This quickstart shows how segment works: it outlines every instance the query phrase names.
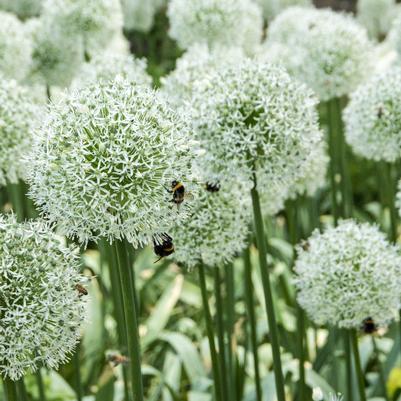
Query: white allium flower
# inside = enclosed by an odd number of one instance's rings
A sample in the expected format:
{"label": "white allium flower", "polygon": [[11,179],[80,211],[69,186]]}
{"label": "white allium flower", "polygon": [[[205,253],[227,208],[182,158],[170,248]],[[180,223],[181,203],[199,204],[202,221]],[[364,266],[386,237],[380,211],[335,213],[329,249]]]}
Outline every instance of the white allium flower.
{"label": "white allium flower", "polygon": [[206,44],[197,44],[190,47],[177,61],[176,68],[168,76],[161,78],[162,88],[162,93],[168,101],[168,102],[176,107],[181,106],[186,102],[191,100],[194,83],[207,78],[211,72],[218,68],[223,68],[228,65],[237,65],[245,56],[242,49],[238,47],[218,47],[210,51]]}
{"label": "white allium flower", "polygon": [[105,83],[101,83],[72,92],[65,100],[52,107],[49,117],[38,134],[38,141],[32,153],[30,180],[32,197],[43,213],[52,222],[57,223],[62,233],[76,237],[82,242],[103,237],[110,239],[126,237],[136,247],[148,243],[153,234],[166,231],[187,210],[185,200],[179,209],[172,201],[174,195],[169,191],[174,180],[185,182],[190,181],[191,165],[193,154],[187,124],[160,99],[157,92],[144,86],[135,86],[121,79]]}
{"label": "white allium flower", "polygon": [[152,80],[150,76],[146,73],[147,64],[145,59],[138,59],[129,54],[123,54],[115,52],[106,51],[95,55],[90,62],[84,63],[74,80],[71,86],[78,88],[102,81],[109,81],[114,79],[118,76],[133,84],[151,86]]}
{"label": "white allium flower", "polygon": [[[310,86],[323,102],[335,97],[340,97],[349,93],[357,87],[369,73],[370,67],[372,46],[368,39],[366,31],[363,27],[359,26],[352,17],[331,11],[311,8],[292,7],[280,14],[269,26],[267,46],[274,41],[289,49],[284,51],[281,61],[291,75]],[[289,53],[291,57],[286,57]]]}
{"label": "white allium flower", "polygon": [[68,356],[73,350],[79,338],[81,322],[85,321],[85,298],[75,289],[85,281],[79,273],[79,258],[72,250],[62,245],[47,225],[39,221],[32,221],[21,224],[16,223],[14,216],[0,216],[0,351],[0,373],[16,381],[26,373],[31,372],[42,366],[54,369],[68,360]]}
{"label": "white allium flower", "polygon": [[257,0],[257,2],[262,8],[265,16],[268,20],[272,19],[285,9],[292,6],[310,6],[313,4],[311,0]]}
{"label": "white allium flower", "polygon": [[[248,180],[255,171],[262,171],[265,179],[273,185],[279,183],[286,187],[302,175],[306,160],[311,151],[322,139],[322,135],[318,128],[316,106],[317,100],[306,86],[295,81],[282,69],[278,67],[246,59],[237,65],[218,70],[207,79],[196,85],[189,111],[192,117],[192,122],[195,135],[205,150],[203,171],[216,174],[216,178],[236,178],[240,175]],[[269,188],[260,188],[261,192]]]}
{"label": "white allium flower", "polygon": [[45,83],[50,86],[57,86],[64,87],[68,86],[84,60],[84,51],[83,44],[79,36],[73,35],[66,31],[60,26],[54,26],[53,21],[43,17],[29,21],[29,29],[31,33],[33,41],[32,64],[29,79],[34,82],[38,82]]}
{"label": "white allium flower", "polygon": [[314,401],[323,401],[324,397],[323,393],[320,387],[315,387],[313,388],[312,399]]}
{"label": "white allium flower", "polygon": [[44,17],[53,21],[52,25],[61,27],[65,32],[69,31],[74,36],[81,35],[83,42],[85,51],[91,53],[102,49],[122,27],[122,19],[121,6],[119,0],[44,0],[43,13]]}
{"label": "white allium flower", "polygon": [[190,268],[202,264],[212,267],[217,267],[230,262],[246,247],[249,231],[249,226],[251,219],[251,209],[249,192],[239,184],[234,184],[229,181],[215,182],[204,180],[203,185],[193,203],[192,215],[184,221],[178,221],[174,228],[169,231],[175,247],[174,259]]}
{"label": "white allium flower", "polygon": [[358,0],[357,7],[357,18],[366,28],[371,37],[381,39],[386,35],[391,26],[392,20],[393,20],[396,8],[396,4],[395,0]]}
{"label": "white allium flower", "polygon": [[0,12],[0,73],[4,75],[5,77],[20,80],[24,79],[29,72],[31,60],[32,44],[28,34],[27,35],[22,22],[20,22],[16,16],[10,13],[4,12]]}
{"label": "white allium flower", "polygon": [[0,77],[0,186],[4,186],[7,182],[16,183],[21,179],[26,179],[27,167],[23,160],[24,156],[31,150],[33,139],[33,130],[35,127],[37,109],[33,104],[28,91],[19,86],[15,80],[7,80]]}
{"label": "white allium flower", "polygon": [[385,72],[374,77],[358,88],[351,96],[351,100],[344,113],[345,129],[345,134],[347,142],[351,145],[355,153],[364,157],[377,161],[381,160],[385,161],[392,162],[400,158],[401,154],[401,67],[393,67]]}
{"label": "white allium flower", "polygon": [[17,14],[21,19],[25,19],[39,15],[41,11],[43,0],[0,0],[0,9]]}
{"label": "white allium flower", "polygon": [[154,17],[160,5],[158,0],[121,0],[124,22],[124,28],[128,30],[134,30],[144,32],[146,33],[149,32],[153,25],[154,21]]}
{"label": "white allium flower", "polygon": [[246,52],[253,53],[260,43],[262,35],[263,25],[262,13],[258,6],[250,0],[171,0],[169,4],[168,13],[170,21],[170,36],[177,41],[180,47],[185,49],[196,43],[205,43],[211,47],[216,45],[229,46],[236,46],[243,47]]}
{"label": "white allium flower", "polygon": [[397,316],[400,305],[401,271],[401,258],[398,247],[391,245],[377,227],[366,223],[359,224],[352,220],[340,221],[339,227],[327,229],[324,233],[320,233],[316,230],[304,245],[297,247],[298,257],[295,264],[295,270],[296,274],[295,285],[298,291],[297,298],[298,302],[316,324],[327,324],[336,325],[343,328],[359,328],[364,320],[369,317],[373,319],[378,326],[385,326]]}

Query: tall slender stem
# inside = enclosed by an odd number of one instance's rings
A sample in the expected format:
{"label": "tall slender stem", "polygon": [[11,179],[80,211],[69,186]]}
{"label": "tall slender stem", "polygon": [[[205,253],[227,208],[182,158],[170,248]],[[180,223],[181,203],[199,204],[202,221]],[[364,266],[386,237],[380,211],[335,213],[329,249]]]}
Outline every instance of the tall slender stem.
{"label": "tall slender stem", "polygon": [[256,396],[256,401],[262,401],[262,391],[260,375],[259,364],[258,346],[257,337],[256,321],[255,312],[253,291],[254,291],[252,280],[252,268],[250,256],[250,251],[248,247],[244,252],[244,262],[245,284],[245,294],[246,308],[249,321],[251,342],[252,349],[253,355],[255,378]]}
{"label": "tall slender stem", "polygon": [[223,301],[221,285],[221,278],[219,268],[215,266],[214,271],[214,280],[215,290],[216,310],[217,330],[218,346],[218,352],[220,371],[221,376],[222,380],[222,391],[224,401],[228,401],[228,374],[226,360],[225,331],[224,320]]}
{"label": "tall slender stem", "polygon": [[274,368],[277,397],[278,401],[285,401],[285,392],[280,350],[277,325],[276,320],[272,293],[270,279],[270,275],[266,257],[267,257],[267,241],[265,236],[262,213],[261,214],[260,200],[257,188],[257,183],[256,174],[254,174],[253,179],[254,186],[251,191],[252,202],[253,206],[254,220],[259,257],[260,268],[261,272],[262,283],[265,299],[265,303],[269,328],[269,333],[271,342],[273,357],[273,368]]}
{"label": "tall slender stem", "polygon": [[39,396],[39,400],[42,401],[46,401],[45,387],[44,386],[43,379],[40,367],[36,372],[36,379],[38,388]]}
{"label": "tall slender stem", "polygon": [[16,382],[13,381],[7,378],[3,378],[3,386],[6,399],[6,401],[19,401],[19,400],[17,392],[17,387]]}
{"label": "tall slender stem", "polygon": [[141,353],[138,329],[138,321],[135,298],[135,288],[132,281],[132,268],[124,241],[120,240],[115,240],[114,245],[122,294],[126,326],[126,334],[129,358],[130,362],[131,390],[132,396],[134,401],[144,401],[141,365]]}
{"label": "tall slender stem", "polygon": [[81,366],[80,357],[80,345],[78,344],[76,348],[75,352],[73,356],[74,376],[76,394],[77,396],[77,401],[82,401],[83,396],[83,392],[81,380],[81,374],[80,370]]}
{"label": "tall slender stem", "polygon": [[364,377],[361,365],[359,350],[358,343],[357,334],[355,329],[351,329],[353,330],[350,330],[350,336],[351,340],[355,366],[356,373],[358,384],[359,393],[360,401],[366,401],[365,385],[364,381]]}
{"label": "tall slender stem", "polygon": [[377,362],[378,366],[378,370],[380,383],[382,387],[382,390],[384,398],[388,401],[388,396],[386,387],[386,383],[383,370],[382,364],[380,360],[380,353],[374,335],[371,335],[371,339],[373,348]]}
{"label": "tall slender stem", "polygon": [[205,270],[204,266],[201,264],[198,268],[199,278],[199,282],[201,291],[202,301],[204,312],[206,327],[209,344],[210,351],[212,363],[212,370],[214,381],[215,400],[219,401],[223,401],[221,378],[218,357],[216,349],[215,340],[212,317],[211,314],[208,301],[208,297],[206,285]]}
{"label": "tall slender stem", "polygon": [[343,330],[344,350],[346,361],[346,387],[345,400],[348,401],[352,401],[352,362],[351,355],[350,336],[348,330]]}

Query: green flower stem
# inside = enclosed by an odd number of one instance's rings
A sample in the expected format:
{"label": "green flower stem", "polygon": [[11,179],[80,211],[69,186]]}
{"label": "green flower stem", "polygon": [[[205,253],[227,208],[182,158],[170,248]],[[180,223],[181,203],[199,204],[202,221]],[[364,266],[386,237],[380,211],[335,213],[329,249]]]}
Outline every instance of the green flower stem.
{"label": "green flower stem", "polygon": [[[306,335],[305,332],[305,317],[302,309],[297,303],[297,326],[298,330],[297,345],[297,355],[299,362],[299,366],[298,401],[306,401],[305,365],[305,349],[304,340]],[[299,238],[298,227],[298,212],[297,214],[298,206],[296,201],[288,201],[286,207],[287,223],[290,241],[293,247],[295,254],[295,246],[298,242]]]}
{"label": "green flower stem", "polygon": [[204,311],[207,334],[208,338],[211,357],[212,363],[212,369],[214,381],[214,387],[215,397],[216,401],[223,401],[223,397],[221,379],[218,356],[216,349],[215,340],[212,317],[211,314],[208,301],[208,297],[206,285],[205,270],[204,266],[201,263],[198,267],[200,289],[201,289],[202,302]]}
{"label": "green flower stem", "polygon": [[9,197],[10,202],[11,201],[14,213],[16,214],[17,219],[19,222],[23,221],[25,217],[24,206],[24,202],[23,195],[21,187],[21,183],[15,184],[8,183],[7,185],[7,189]]}
{"label": "green flower stem", "polygon": [[44,386],[43,379],[40,367],[36,372],[36,378],[38,389],[39,397],[39,401],[46,401],[45,387]]}
{"label": "green flower stem", "polygon": [[214,285],[216,305],[217,336],[218,342],[218,356],[219,360],[220,372],[222,380],[222,393],[224,401],[229,401],[228,396],[228,378],[229,374],[227,369],[226,356],[225,331],[224,318],[223,301],[222,292],[221,277],[220,272],[218,266],[213,269],[214,273]]}
{"label": "green flower stem", "polygon": [[262,401],[262,393],[261,380],[259,366],[259,357],[258,350],[257,333],[255,312],[254,299],[253,292],[254,294],[254,289],[252,281],[252,268],[250,256],[250,250],[248,247],[244,252],[243,256],[244,262],[245,290],[244,288],[246,307],[246,311],[248,316],[250,329],[250,334],[254,365],[255,377],[256,397],[256,401]]}
{"label": "green flower stem", "polygon": [[358,343],[358,341],[357,334],[355,329],[351,329],[353,330],[350,330],[350,335],[355,366],[356,373],[358,384],[358,386],[360,401],[365,401],[367,400],[366,396],[365,389],[364,377],[361,365]]}
{"label": "green flower stem", "polygon": [[255,230],[256,238],[258,249],[262,283],[264,292],[268,323],[273,356],[273,368],[274,368],[277,397],[278,401],[285,401],[285,392],[279,341],[272,293],[270,279],[269,269],[267,263],[267,241],[265,236],[262,213],[261,214],[260,200],[257,188],[257,183],[256,174],[253,175],[253,186],[251,193],[253,207]]}
{"label": "green flower stem", "polygon": [[379,378],[382,389],[382,394],[384,397],[386,401],[390,401],[387,393],[385,376],[384,375],[383,368],[382,364],[380,360],[380,354],[375,337],[373,336],[375,335],[371,335],[371,339],[373,348],[378,365]]}
{"label": "green flower stem", "polygon": [[235,292],[234,273],[233,266],[228,263],[225,267],[226,298],[225,304],[226,308],[226,321],[227,343],[227,359],[229,375],[228,380],[228,394],[229,400],[233,400],[238,399],[237,388],[235,384],[236,381],[235,372],[233,350],[234,327],[235,321]]}
{"label": "green flower stem", "polygon": [[7,378],[3,378],[3,386],[6,399],[6,401],[19,401],[18,395],[17,392],[17,387],[16,382],[13,381]]}
{"label": "green flower stem", "polygon": [[141,365],[141,353],[138,329],[138,321],[135,298],[135,289],[132,278],[132,266],[129,262],[129,257],[125,242],[120,240],[115,240],[114,245],[118,269],[119,278],[121,287],[126,325],[126,333],[128,352],[130,363],[131,389],[132,397],[134,401],[144,401]]}
{"label": "green flower stem", "polygon": [[81,370],[80,351],[80,344],[78,344],[74,353],[72,363],[73,361],[74,373],[75,389],[77,397],[77,401],[82,401],[83,395],[83,391],[81,379],[81,375],[80,368]]}
{"label": "green flower stem", "polygon": [[[114,247],[109,244],[105,239],[99,242],[99,249],[105,260],[107,259],[109,267],[109,274],[111,286],[111,293],[113,300],[113,311],[117,326],[118,334],[118,348],[123,355],[127,353],[127,340],[126,333],[127,333],[125,321],[125,315],[123,302],[121,285],[119,277],[117,260]],[[124,401],[130,401],[128,370],[126,365],[122,365],[122,369],[124,385]]]}
{"label": "green flower stem", "polygon": [[343,330],[344,351],[346,360],[346,385],[345,400],[348,401],[352,401],[353,388],[352,377],[352,363],[351,352],[350,335],[348,331],[349,330]]}

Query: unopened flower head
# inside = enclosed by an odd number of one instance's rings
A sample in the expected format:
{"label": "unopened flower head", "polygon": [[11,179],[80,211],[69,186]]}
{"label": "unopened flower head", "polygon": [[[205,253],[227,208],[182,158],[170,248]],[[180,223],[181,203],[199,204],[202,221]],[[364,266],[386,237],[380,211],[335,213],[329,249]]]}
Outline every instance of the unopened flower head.
{"label": "unopened flower head", "polygon": [[146,73],[147,64],[145,59],[136,59],[133,55],[107,51],[96,54],[90,62],[83,64],[81,68],[73,82],[72,86],[77,88],[102,81],[106,82],[115,79],[116,77],[120,77],[129,82],[136,85],[145,85],[150,87],[152,82],[151,77]]}
{"label": "unopened flower head", "polygon": [[81,322],[85,321],[85,298],[75,289],[84,283],[84,279],[79,273],[79,258],[72,250],[62,245],[47,225],[38,221],[34,221],[18,224],[13,216],[0,216],[0,291],[1,295],[0,312],[0,374],[14,380],[18,380],[26,373],[31,372],[42,366],[55,369],[62,363],[66,362],[79,338]]}
{"label": "unopened flower head", "polygon": [[297,299],[302,308],[305,309],[312,321],[319,325],[324,324],[336,325],[343,328],[359,328],[364,320],[370,316],[378,326],[384,326],[391,322],[397,315],[400,304],[400,281],[401,257],[399,253],[399,249],[388,242],[384,234],[379,231],[377,227],[366,223],[359,224],[352,220],[341,221],[338,227],[327,229],[324,233],[314,232],[307,242],[297,248],[298,256],[295,265],[296,278],[295,283],[298,292]]}
{"label": "unopened flower head", "polygon": [[52,20],[54,26],[58,26],[67,31],[74,36],[81,35],[84,45],[85,51],[91,53],[102,49],[122,27],[122,21],[121,6],[119,0],[44,0],[43,13],[44,17]]}
{"label": "unopened flower head", "polygon": [[223,68],[228,65],[237,65],[245,56],[242,49],[238,47],[217,47],[211,50],[204,44],[196,44],[187,50],[182,57],[177,60],[176,68],[167,76],[161,79],[162,87],[162,92],[170,104],[178,107],[183,105],[187,102],[191,100],[194,84],[199,81],[208,79],[210,72],[219,68]]}
{"label": "unopened flower head", "polygon": [[22,19],[26,19],[32,17],[40,15],[43,0],[0,0],[0,9],[13,13],[17,15]]}
{"label": "unopened flower head", "polygon": [[31,194],[44,215],[52,222],[57,223],[62,233],[76,237],[82,242],[101,237],[114,238],[127,238],[136,247],[148,243],[154,234],[167,231],[173,222],[184,215],[189,201],[184,201],[179,208],[173,203],[172,182],[176,180],[184,182],[190,181],[191,165],[193,154],[187,124],[159,98],[158,93],[144,86],[136,86],[120,79],[105,83],[99,83],[73,92],[59,104],[52,107],[48,120],[38,133],[38,141],[32,153],[30,180],[31,184]]}
{"label": "unopened flower head", "polygon": [[225,178],[240,175],[249,179],[255,171],[262,171],[268,182],[273,183],[280,182],[284,187],[292,184],[302,173],[307,157],[311,151],[322,139],[322,135],[318,128],[316,106],[317,100],[306,86],[291,79],[285,71],[278,67],[247,59],[235,66],[231,66],[217,71],[207,79],[196,85],[190,109],[195,135],[205,150],[205,164],[204,171],[208,170]]}
{"label": "unopened flower head", "polygon": [[212,267],[217,267],[230,262],[246,247],[250,220],[251,222],[249,191],[239,183],[234,185],[229,181],[211,181],[203,180],[202,187],[197,193],[197,197],[194,201],[192,212],[190,217],[184,221],[179,221],[169,233],[173,239],[175,248],[174,258],[179,262],[190,268],[202,264]]}
{"label": "unopened flower head", "polygon": [[312,6],[312,0],[257,0],[263,10],[265,18],[269,20],[273,19],[276,16],[285,9],[292,6]]}
{"label": "unopened flower head", "polygon": [[288,58],[282,56],[282,61],[290,74],[306,84],[313,89],[323,102],[335,97],[340,97],[351,92],[361,83],[370,70],[370,55],[372,47],[368,39],[366,30],[357,24],[353,18],[344,14],[340,14],[329,10],[319,10],[311,8],[292,7],[283,12],[271,23],[268,33],[268,45],[272,42],[277,42],[290,49],[285,52],[293,54]]}
{"label": "unopened flower head", "polygon": [[397,66],[390,69],[372,78],[364,84],[359,87],[351,96],[351,100],[345,111],[344,115],[346,140],[352,147],[355,153],[371,160],[393,162],[401,157],[401,68]]}
{"label": "unopened flower head", "polygon": [[177,41],[180,47],[185,49],[196,43],[202,42],[212,47],[216,45],[231,46],[238,46],[243,47],[245,51],[252,53],[260,43],[262,35],[263,21],[262,12],[257,5],[250,0],[173,0],[169,3],[168,14],[170,21],[170,36]]}
{"label": "unopened flower head", "polygon": [[64,87],[68,86],[80,67],[84,60],[84,50],[82,41],[79,36],[71,34],[64,30],[62,26],[55,26],[52,20],[45,17],[29,20],[28,26],[31,33],[33,42],[32,63],[29,79],[33,82],[44,83],[50,86],[57,86]]}
{"label": "unopened flower head", "polygon": [[372,38],[381,39],[386,35],[391,26],[396,10],[396,4],[395,0],[359,0],[357,4],[357,17],[361,24],[365,26],[369,34]]}
{"label": "unopened flower head", "polygon": [[6,77],[21,80],[25,78],[29,71],[31,60],[32,44],[28,34],[27,35],[22,22],[20,22],[16,16],[10,13],[4,12],[0,12],[0,73]]}
{"label": "unopened flower head", "polygon": [[37,110],[30,98],[28,91],[19,86],[15,80],[7,80],[0,77],[0,186],[4,186],[7,182],[11,183],[15,183],[26,178],[27,170],[26,163],[22,160],[31,149],[33,138],[33,131],[35,125]]}

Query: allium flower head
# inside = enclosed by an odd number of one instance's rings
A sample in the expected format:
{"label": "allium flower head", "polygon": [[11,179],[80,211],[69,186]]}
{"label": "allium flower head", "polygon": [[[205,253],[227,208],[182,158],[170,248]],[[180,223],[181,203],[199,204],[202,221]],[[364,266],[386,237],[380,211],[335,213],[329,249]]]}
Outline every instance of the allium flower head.
{"label": "allium flower head", "polygon": [[146,33],[149,32],[153,25],[155,13],[157,12],[161,5],[161,2],[158,0],[121,0],[124,22],[124,28],[130,31],[133,30],[144,32]]}
{"label": "allium flower head", "polygon": [[194,84],[199,81],[207,79],[211,72],[219,68],[223,68],[228,65],[237,65],[245,56],[242,49],[238,47],[217,47],[211,51],[206,44],[197,44],[192,46],[186,51],[182,57],[177,60],[176,67],[169,75],[161,79],[163,96],[164,95],[169,103],[177,107],[182,105],[191,100]]}
{"label": "allium flower head", "polygon": [[351,100],[344,113],[344,118],[346,130],[345,133],[347,142],[351,145],[355,153],[372,160],[393,162],[401,157],[401,67],[393,67],[392,68],[372,78],[357,89],[351,96]]}
{"label": "allium flower head", "polygon": [[133,84],[151,86],[152,81],[150,76],[146,73],[147,64],[145,59],[136,59],[131,55],[108,51],[96,54],[90,62],[83,64],[81,68],[73,82],[73,87],[80,87],[92,84],[97,82],[114,80],[118,76]]}
{"label": "allium flower head", "polygon": [[85,320],[84,312],[85,300],[76,289],[77,285],[83,283],[83,278],[79,273],[79,258],[71,249],[64,247],[46,225],[38,221],[34,221],[18,224],[13,216],[0,216],[0,356],[0,373],[16,381],[25,374],[42,366],[56,368],[67,360],[78,340],[81,322]]}
{"label": "allium flower head", "polygon": [[0,0],[0,9],[10,12],[14,13],[20,17],[21,19],[25,19],[39,15],[41,11],[43,0]]}
{"label": "allium flower head", "polygon": [[48,119],[38,134],[39,138],[32,154],[30,179],[32,196],[43,213],[52,222],[58,223],[61,231],[69,236],[75,236],[82,242],[101,237],[112,239],[125,237],[136,246],[147,243],[155,233],[165,232],[186,208],[186,200],[179,208],[172,201],[171,185],[174,180],[185,182],[190,181],[190,170],[193,153],[186,123],[159,98],[158,93],[144,86],[136,86],[120,79],[106,83],[102,82],[73,92],[60,104],[53,106]]}
{"label": "allium flower head", "polygon": [[[313,89],[323,102],[335,97],[340,97],[350,92],[358,86],[369,72],[371,46],[365,29],[357,24],[353,18],[344,14],[340,14],[329,10],[319,10],[312,8],[291,7],[280,14],[269,26],[267,47],[273,42],[282,44],[284,50],[286,46],[290,51],[285,51],[281,61],[291,75],[303,82]],[[291,52],[291,57],[284,57]]]}
{"label": "allium flower head", "polygon": [[177,41],[180,47],[185,49],[196,43],[202,42],[212,47],[216,45],[235,46],[239,46],[244,48],[244,50],[252,53],[259,44],[262,36],[263,20],[261,11],[257,5],[250,0],[171,0],[169,4],[168,13],[170,21],[170,36]]}
{"label": "allium flower head", "polygon": [[37,110],[30,98],[29,92],[19,86],[15,80],[7,80],[0,77],[0,186],[4,186],[7,182],[16,183],[21,179],[26,179],[27,167],[23,160],[24,156],[30,151],[33,140],[33,131],[35,125]]}
{"label": "allium flower head", "polygon": [[55,26],[52,20],[45,17],[29,20],[28,26],[31,33],[33,42],[32,63],[29,79],[34,82],[44,83],[50,86],[57,86],[64,87],[68,86],[83,62],[84,60],[84,51],[83,44],[79,36],[71,34],[64,30],[62,26]]}
{"label": "allium flower head", "polygon": [[379,39],[383,38],[390,28],[396,9],[396,4],[395,0],[358,0],[357,7],[357,18],[366,28],[371,37]]}
{"label": "allium flower head", "polygon": [[272,19],[285,9],[292,6],[309,6],[313,4],[311,0],[257,0],[257,3],[259,3],[263,10],[265,16],[268,20]]}
{"label": "allium flower head", "polygon": [[121,8],[119,0],[45,0],[43,8],[44,12],[44,17],[53,20],[53,26],[58,26],[67,31],[74,36],[81,35],[84,43],[85,51],[89,52],[96,51],[103,48],[110,41],[114,34],[120,30],[122,26],[122,21]]}
{"label": "allium flower head", "polygon": [[261,170],[269,182],[274,183],[280,182],[286,187],[300,175],[310,152],[322,139],[322,135],[318,128],[316,108],[317,100],[305,86],[291,79],[285,71],[278,67],[246,59],[242,63],[219,70],[208,79],[199,83],[194,91],[190,109],[195,135],[205,150],[205,170],[225,178],[240,175],[249,179],[253,172]]}
{"label": "allium flower head", "polygon": [[234,185],[229,181],[216,182],[203,180],[203,184],[194,201],[191,216],[184,221],[179,221],[169,233],[174,240],[175,252],[172,256],[179,262],[190,268],[202,264],[213,267],[217,267],[230,262],[246,247],[249,225],[251,218],[250,200],[248,196],[249,192],[239,184]]}
{"label": "allium flower head", "polygon": [[338,227],[327,229],[324,233],[320,233],[316,230],[306,243],[297,248],[298,256],[295,264],[297,296],[298,302],[316,324],[330,324],[345,328],[359,328],[366,317],[371,317],[378,326],[383,326],[392,321],[397,314],[400,306],[400,280],[401,258],[398,248],[387,241],[384,234],[379,231],[377,227],[365,223],[359,224],[351,220],[341,221]]}
{"label": "allium flower head", "polygon": [[31,59],[32,44],[29,37],[26,33],[23,23],[19,21],[15,15],[5,12],[0,12],[0,73],[6,77],[21,80],[25,78],[29,71]]}

